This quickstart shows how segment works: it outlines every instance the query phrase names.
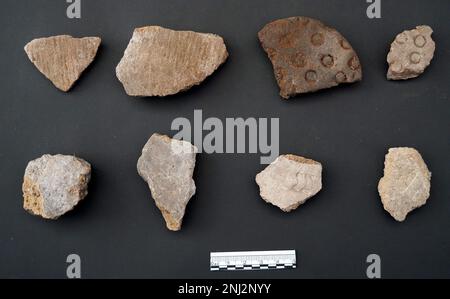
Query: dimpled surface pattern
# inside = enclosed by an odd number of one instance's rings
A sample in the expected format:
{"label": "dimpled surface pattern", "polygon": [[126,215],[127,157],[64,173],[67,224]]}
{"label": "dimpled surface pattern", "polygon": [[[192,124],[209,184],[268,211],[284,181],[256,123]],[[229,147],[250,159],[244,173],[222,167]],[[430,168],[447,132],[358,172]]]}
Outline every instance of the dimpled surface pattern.
{"label": "dimpled surface pattern", "polygon": [[391,46],[390,51],[387,57],[387,61],[389,65],[387,76],[388,80],[405,80],[417,77],[425,71],[425,70],[430,64],[435,52],[435,42],[433,41],[431,36],[433,32],[431,27],[424,25],[422,26],[417,26],[416,29],[405,31],[397,35]]}
{"label": "dimpled surface pattern", "polygon": [[362,70],[358,56],[348,41],[336,30],[326,26],[320,21],[306,17],[293,17],[274,21],[266,25],[258,34],[262,46],[272,62],[276,79],[279,86],[281,97],[287,99],[298,94],[306,93],[336,86],[342,83],[350,83],[362,80]]}

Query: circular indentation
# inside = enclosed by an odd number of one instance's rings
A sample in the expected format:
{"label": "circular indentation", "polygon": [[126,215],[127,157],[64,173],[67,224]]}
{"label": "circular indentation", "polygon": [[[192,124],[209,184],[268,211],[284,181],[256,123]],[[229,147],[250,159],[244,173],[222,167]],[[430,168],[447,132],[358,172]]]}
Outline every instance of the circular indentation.
{"label": "circular indentation", "polygon": [[404,33],[400,33],[402,34],[397,35],[396,40],[396,42],[400,44],[405,44],[403,43],[407,42],[408,38],[406,34]]}
{"label": "circular indentation", "polygon": [[321,61],[323,66],[328,67],[328,68],[333,66],[334,64],[334,58],[330,55],[326,55],[322,57]]}
{"label": "circular indentation", "polygon": [[414,52],[410,54],[410,61],[415,64],[416,64],[420,63],[421,59],[421,55],[417,52]]}
{"label": "circular indentation", "polygon": [[340,43],[342,48],[346,49],[348,49],[346,50],[351,49],[351,45],[349,44],[347,40],[343,39],[342,39]]}
{"label": "circular indentation", "polygon": [[307,66],[306,65],[306,58],[304,54],[302,53],[295,53],[292,58],[292,63],[294,66],[299,68]]}
{"label": "circular indentation", "polygon": [[342,83],[346,81],[347,77],[345,73],[341,71],[337,73],[335,77],[337,82],[340,83]]}
{"label": "circular indentation", "polygon": [[306,72],[305,76],[305,80],[309,82],[313,82],[317,81],[317,75],[316,71],[312,70],[310,70]]}
{"label": "circular indentation", "polygon": [[353,70],[355,70],[359,68],[360,66],[359,59],[355,56],[353,56],[353,57],[349,59],[348,64],[349,68]]}
{"label": "circular indentation", "polygon": [[316,33],[312,35],[311,39],[311,43],[315,46],[319,46],[323,44],[324,42],[324,37],[322,33]]}
{"label": "circular indentation", "polygon": [[425,46],[427,41],[426,42],[426,38],[422,35],[418,35],[415,39],[414,42],[417,47],[421,48]]}

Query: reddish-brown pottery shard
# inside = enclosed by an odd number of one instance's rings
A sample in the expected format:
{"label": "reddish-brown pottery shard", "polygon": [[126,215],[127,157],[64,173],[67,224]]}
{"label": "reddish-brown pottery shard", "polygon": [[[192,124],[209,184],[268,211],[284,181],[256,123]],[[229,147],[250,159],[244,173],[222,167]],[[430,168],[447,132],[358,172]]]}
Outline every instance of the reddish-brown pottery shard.
{"label": "reddish-brown pottery shard", "polygon": [[280,96],[286,99],[296,95],[333,87],[343,83],[352,83],[362,80],[362,70],[359,58],[348,41],[336,30],[325,25],[320,21],[306,17],[292,17],[274,21],[266,25],[258,34],[262,46],[272,62],[276,79],[280,89]]}

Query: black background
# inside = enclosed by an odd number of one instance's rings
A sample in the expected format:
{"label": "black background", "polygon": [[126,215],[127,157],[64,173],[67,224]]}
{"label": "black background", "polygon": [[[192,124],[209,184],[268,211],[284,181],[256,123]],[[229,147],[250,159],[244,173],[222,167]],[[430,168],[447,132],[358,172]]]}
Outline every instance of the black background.
{"label": "black background", "polygon": [[[365,278],[367,254],[378,253],[382,259],[383,278],[450,278],[450,181],[449,22],[450,1],[382,0],[382,20],[369,20],[366,15],[367,2],[363,0],[339,1],[159,0],[107,1],[82,0],[82,19],[72,20],[66,17],[66,1],[6,0],[0,5],[0,71],[0,278],[65,278],[67,254],[76,253],[82,257],[82,277],[91,278]],[[324,166],[324,188],[319,194],[292,213],[286,214],[261,200],[253,177],[265,167],[259,164],[259,154],[202,154],[198,156],[195,177],[198,191],[188,206],[182,230],[176,233],[168,231],[144,181],[137,174],[136,165],[141,149],[153,132],[173,135],[170,126],[173,119],[181,116],[193,119],[193,109],[202,109],[204,117],[280,117],[280,153],[294,153],[321,161]],[[226,64],[200,86],[178,95],[165,98],[133,98],[126,95],[115,75],[115,67],[120,60],[134,28],[146,25],[159,25],[170,28],[217,33],[225,39],[230,55]],[[317,18],[336,28],[349,40],[361,58],[364,80],[359,83],[302,96],[286,101],[279,97],[271,66],[257,39],[257,33],[267,22],[280,18],[303,15]],[[29,215],[23,210],[21,184],[27,162],[47,153],[75,154],[91,162],[94,168],[88,196],[76,209],[56,221],[48,221]],[[378,180],[382,176],[384,156],[388,147],[411,146],[420,151],[433,174],[431,196],[426,206],[413,212],[404,223],[398,223],[383,210],[377,191]],[[103,37],[102,47],[96,60],[69,94],[61,93],[30,63],[22,47],[34,38],[58,34]],[[433,28],[437,49],[432,64],[420,78],[403,82],[390,82],[385,79],[387,51],[396,33],[426,23]],[[298,269],[279,271],[210,273],[209,268],[209,251],[297,249]]]}

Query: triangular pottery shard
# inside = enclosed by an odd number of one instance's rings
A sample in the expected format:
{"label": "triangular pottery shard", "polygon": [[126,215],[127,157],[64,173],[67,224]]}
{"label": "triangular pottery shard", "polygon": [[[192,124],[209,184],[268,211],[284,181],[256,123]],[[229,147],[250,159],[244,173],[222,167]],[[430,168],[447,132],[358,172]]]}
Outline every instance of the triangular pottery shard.
{"label": "triangular pottery shard", "polygon": [[299,94],[311,92],[336,86],[343,83],[353,83],[362,79],[362,71],[359,58],[348,41],[336,30],[325,25],[320,21],[306,17],[293,17],[274,21],[266,25],[258,34],[262,46],[272,62],[276,79],[280,89],[280,96],[286,99]]}
{"label": "triangular pottery shard", "polygon": [[219,35],[189,31],[176,31],[157,26],[148,26],[135,29],[124,55],[116,69],[117,77],[124,87],[127,94],[131,96],[165,96],[172,95],[190,88],[201,83],[226,61],[228,55],[224,41]]}
{"label": "triangular pottery shard", "polygon": [[79,78],[84,70],[89,66],[94,59],[96,55],[101,42],[100,37],[91,37],[77,38],[67,35],[61,35],[51,37],[34,39],[25,46],[25,51],[29,58],[42,74],[44,74],[57,88],[65,92],[69,91],[74,84]]}

